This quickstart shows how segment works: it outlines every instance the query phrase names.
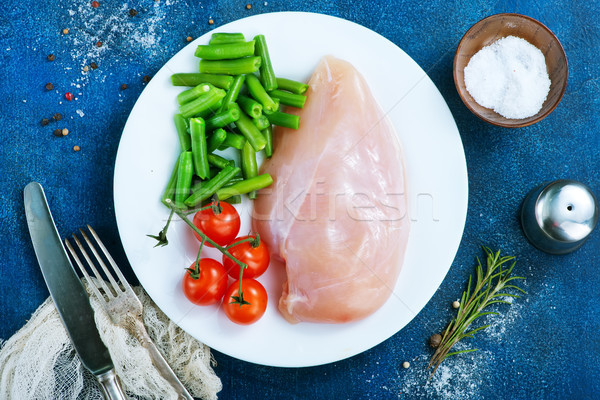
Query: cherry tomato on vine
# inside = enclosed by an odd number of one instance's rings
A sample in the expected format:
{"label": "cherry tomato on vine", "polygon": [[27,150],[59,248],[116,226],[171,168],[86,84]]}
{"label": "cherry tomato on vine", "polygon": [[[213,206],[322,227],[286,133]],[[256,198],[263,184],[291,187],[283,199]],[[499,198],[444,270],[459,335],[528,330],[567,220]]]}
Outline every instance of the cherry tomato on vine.
{"label": "cherry tomato on vine", "polygon": [[266,310],[268,299],[267,292],[261,283],[253,279],[242,279],[242,290],[243,296],[239,297],[239,280],[232,283],[226,291],[224,296],[223,305],[224,312],[231,321],[237,324],[244,325],[249,325],[259,320],[264,314]]}
{"label": "cherry tomato on vine", "polygon": [[193,303],[197,305],[211,305],[219,302],[222,298],[227,288],[228,276],[226,271],[222,264],[213,259],[207,258],[202,258],[199,262],[198,275],[195,274],[195,262],[186,271],[184,276],[182,285],[185,296]]}
{"label": "cherry tomato on vine", "polygon": [[[208,207],[203,210],[198,211],[193,218],[193,222],[196,227],[219,245],[224,246],[233,242],[239,231],[241,222],[240,217],[237,211],[231,204],[224,202],[220,202],[221,212],[216,214],[213,207]],[[194,231],[196,238],[200,241],[203,239]],[[210,243],[206,242],[206,245],[213,247]],[[213,206],[214,202],[209,205]]]}
{"label": "cherry tomato on vine", "polygon": [[[248,265],[244,272],[243,278],[254,278],[258,277],[264,273],[269,265],[270,259],[269,250],[262,240],[259,240],[259,245],[255,247],[254,241],[245,241],[234,246],[228,249],[229,253],[238,260]],[[240,273],[240,266],[224,254],[222,260],[225,268],[233,279],[239,279]],[[254,236],[244,236],[234,239],[232,243],[247,239],[254,239]]]}

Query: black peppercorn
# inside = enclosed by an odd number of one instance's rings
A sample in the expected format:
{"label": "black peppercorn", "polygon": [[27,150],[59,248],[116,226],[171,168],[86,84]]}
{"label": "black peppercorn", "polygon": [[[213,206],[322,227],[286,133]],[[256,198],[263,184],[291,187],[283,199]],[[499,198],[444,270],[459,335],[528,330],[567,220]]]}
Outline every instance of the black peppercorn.
{"label": "black peppercorn", "polygon": [[54,61],[55,59],[55,58],[54,54],[50,54],[47,56],[47,60],[50,61]]}
{"label": "black peppercorn", "polygon": [[41,120],[41,125],[44,126],[48,125],[49,123],[49,119],[45,118]]}
{"label": "black peppercorn", "polygon": [[431,347],[436,348],[440,345],[442,338],[442,336],[441,335],[436,333],[431,336],[429,340],[429,343]]}
{"label": "black peppercorn", "polygon": [[150,76],[146,75],[143,78],[143,82],[146,83],[150,82],[151,78]]}
{"label": "black peppercorn", "polygon": [[122,89],[120,90],[126,90],[127,88],[127,84],[122,84],[120,88]]}
{"label": "black peppercorn", "polygon": [[57,121],[60,121],[62,119],[62,115],[59,113],[55,113],[52,118]]}
{"label": "black peppercorn", "polygon": [[97,69],[98,67],[97,63],[96,62],[92,62],[91,61],[90,66],[93,69]]}
{"label": "black peppercorn", "polygon": [[48,90],[52,90],[54,87],[52,83],[47,83],[45,86],[46,89]]}
{"label": "black peppercorn", "polygon": [[130,9],[129,11],[129,15],[132,17],[136,16],[139,13],[134,9]]}
{"label": "black peppercorn", "polygon": [[62,131],[61,129],[55,129],[53,133],[54,135],[58,137],[62,137],[63,136]]}

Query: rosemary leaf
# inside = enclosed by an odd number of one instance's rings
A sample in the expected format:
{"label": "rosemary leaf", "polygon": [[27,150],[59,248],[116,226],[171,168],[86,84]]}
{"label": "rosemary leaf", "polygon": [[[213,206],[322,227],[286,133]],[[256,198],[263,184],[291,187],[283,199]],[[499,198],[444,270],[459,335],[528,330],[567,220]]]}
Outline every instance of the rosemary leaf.
{"label": "rosemary leaf", "polygon": [[456,316],[448,325],[441,334],[442,339],[428,365],[428,369],[433,368],[431,377],[443,361],[450,356],[476,351],[476,349],[471,349],[449,352],[462,338],[473,338],[474,333],[486,329],[489,325],[478,327],[468,331],[469,326],[479,318],[488,315],[500,315],[495,311],[482,311],[493,304],[512,304],[501,298],[520,298],[518,294],[508,292],[512,290],[525,294],[524,290],[514,284],[516,280],[523,280],[524,277],[511,275],[515,265],[514,261],[507,268],[506,263],[515,260],[513,256],[500,256],[500,250],[494,253],[488,247],[482,246],[486,256],[486,268],[485,273],[481,262],[478,257],[475,273],[469,277],[467,288],[462,294],[459,308]]}

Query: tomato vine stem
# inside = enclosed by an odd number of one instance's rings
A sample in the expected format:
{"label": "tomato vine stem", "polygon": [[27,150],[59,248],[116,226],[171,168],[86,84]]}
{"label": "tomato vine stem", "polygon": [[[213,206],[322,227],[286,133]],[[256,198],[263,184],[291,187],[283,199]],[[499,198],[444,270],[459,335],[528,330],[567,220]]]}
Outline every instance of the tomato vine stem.
{"label": "tomato vine stem", "polygon": [[190,274],[190,275],[194,280],[199,279],[200,275],[200,260],[201,254],[205,240],[206,239],[202,238],[197,254],[197,256],[196,260],[194,264],[194,268],[186,268]]}
{"label": "tomato vine stem", "polygon": [[[206,241],[212,245],[223,254],[240,266],[239,293],[239,299],[234,298],[234,303],[245,304],[250,304],[243,300],[242,284],[243,270],[248,266],[239,260],[229,253],[228,248],[224,247],[220,245],[214,241],[203,232],[196,227],[193,222],[188,219],[184,211],[178,208],[170,199],[166,199],[165,203],[170,207],[173,212],[177,215],[189,226],[202,238],[202,245]],[[162,231],[164,231],[166,236],[166,229]]]}
{"label": "tomato vine stem", "polygon": [[258,247],[260,244],[260,238],[258,234],[258,232],[255,237],[250,236],[246,238],[242,239],[227,246],[226,245],[226,249],[229,249],[245,242],[251,242],[251,246],[254,248]]}

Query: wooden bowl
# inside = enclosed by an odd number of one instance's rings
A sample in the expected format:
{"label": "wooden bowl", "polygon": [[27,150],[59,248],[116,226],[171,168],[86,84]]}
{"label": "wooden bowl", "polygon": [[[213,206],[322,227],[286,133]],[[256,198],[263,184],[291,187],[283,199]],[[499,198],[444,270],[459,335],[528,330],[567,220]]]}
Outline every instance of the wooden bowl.
{"label": "wooden bowl", "polygon": [[[523,15],[511,13],[504,13],[490,16],[478,22],[467,31],[459,43],[454,58],[453,72],[456,88],[464,104],[477,116],[485,121],[495,125],[512,128],[528,126],[541,120],[551,113],[559,103],[566,89],[568,77],[568,62],[562,46],[557,38],[545,25],[534,19]],[[472,97],[466,89],[464,78],[464,70],[473,55],[483,48],[500,39],[511,35],[522,38],[537,47],[544,54],[548,73],[551,83],[550,89],[540,111],[536,114],[530,117],[522,119],[512,119],[506,118],[490,109],[480,106]]]}

